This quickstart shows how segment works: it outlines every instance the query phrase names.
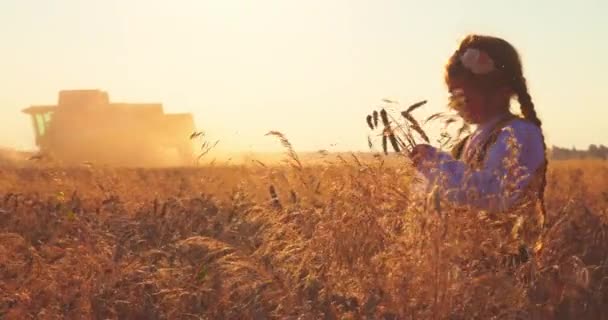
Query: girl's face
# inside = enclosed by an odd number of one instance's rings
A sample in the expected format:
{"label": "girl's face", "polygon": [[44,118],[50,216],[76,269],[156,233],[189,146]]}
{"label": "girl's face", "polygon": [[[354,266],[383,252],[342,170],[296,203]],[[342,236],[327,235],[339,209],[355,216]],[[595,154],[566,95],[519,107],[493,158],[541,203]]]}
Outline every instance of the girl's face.
{"label": "girl's face", "polygon": [[511,94],[510,90],[504,89],[497,90],[494,94],[490,95],[483,92],[470,81],[462,78],[456,78],[450,80],[448,84],[449,91],[451,95],[450,100],[450,106],[455,109],[462,118],[467,122],[473,124],[479,124],[495,116],[508,110],[508,104]]}
{"label": "girl's face", "polygon": [[470,82],[460,78],[455,79],[451,79],[448,84],[448,88],[450,93],[450,107],[456,110],[459,115],[467,122],[473,124],[479,124],[488,117],[487,112],[488,114],[486,99],[482,92],[473,86],[472,86]]}

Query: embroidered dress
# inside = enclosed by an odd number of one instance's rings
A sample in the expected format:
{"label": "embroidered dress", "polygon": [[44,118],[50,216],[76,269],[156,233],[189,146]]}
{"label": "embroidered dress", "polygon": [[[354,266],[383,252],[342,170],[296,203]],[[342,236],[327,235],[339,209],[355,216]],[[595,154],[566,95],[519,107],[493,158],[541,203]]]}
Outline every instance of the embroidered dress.
{"label": "embroidered dress", "polygon": [[[435,188],[443,202],[448,201],[461,208],[484,211],[490,215],[496,215],[496,226],[502,225],[502,229],[509,238],[505,238],[505,251],[512,255],[520,254],[527,257],[531,251],[536,251],[541,247],[540,236],[544,223],[544,212],[540,195],[546,165],[542,133],[539,127],[525,120],[508,113],[496,117],[478,126],[474,133],[464,140],[462,145],[456,147],[453,154],[432,148],[419,163],[417,169],[427,180],[429,188]],[[464,213],[466,210],[456,210]]]}
{"label": "embroidered dress", "polygon": [[431,185],[437,185],[441,194],[449,201],[459,205],[468,206],[476,209],[492,211],[506,211],[523,201],[528,196],[533,196],[538,193],[536,182],[545,164],[545,159],[542,134],[540,128],[525,120],[510,114],[503,114],[479,125],[473,134],[467,139],[461,150],[453,155],[433,148],[419,164],[417,168]]}

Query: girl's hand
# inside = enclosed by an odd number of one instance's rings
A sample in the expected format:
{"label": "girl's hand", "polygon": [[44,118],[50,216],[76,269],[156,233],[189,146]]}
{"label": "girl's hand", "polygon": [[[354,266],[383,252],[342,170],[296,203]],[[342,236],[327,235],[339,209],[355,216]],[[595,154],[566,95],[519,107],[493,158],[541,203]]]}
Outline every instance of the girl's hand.
{"label": "girl's hand", "polygon": [[413,161],[414,166],[418,167],[424,159],[428,159],[431,154],[435,152],[435,148],[430,145],[426,144],[417,144],[409,154],[410,159]]}

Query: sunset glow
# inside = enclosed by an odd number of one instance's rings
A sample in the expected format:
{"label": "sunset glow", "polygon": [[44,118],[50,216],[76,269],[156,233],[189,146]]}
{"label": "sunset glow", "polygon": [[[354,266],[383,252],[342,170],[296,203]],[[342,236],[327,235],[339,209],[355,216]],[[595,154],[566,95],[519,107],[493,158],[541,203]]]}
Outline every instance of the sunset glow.
{"label": "sunset glow", "polygon": [[100,89],[108,92],[112,100],[162,103],[167,112],[192,112],[198,129],[222,141],[218,147],[232,151],[270,151],[279,149],[277,142],[264,136],[270,129],[284,132],[299,150],[367,150],[365,116],[386,96],[406,104],[423,99],[430,100],[421,115],[443,110],[447,91],[442,81],[444,63],[462,37],[472,32],[502,36],[512,42],[521,53],[532,96],[544,123],[549,144],[582,147],[607,140],[603,118],[606,113],[602,91],[606,83],[608,44],[600,40],[608,31],[602,16],[608,7],[605,2],[516,1],[505,4],[483,1],[320,1],[158,1],[45,1],[24,0],[0,2],[1,30],[0,84],[4,91],[0,98],[0,146],[24,149],[34,148],[34,138],[30,121],[20,110],[31,105],[56,103],[58,91],[66,89]]}

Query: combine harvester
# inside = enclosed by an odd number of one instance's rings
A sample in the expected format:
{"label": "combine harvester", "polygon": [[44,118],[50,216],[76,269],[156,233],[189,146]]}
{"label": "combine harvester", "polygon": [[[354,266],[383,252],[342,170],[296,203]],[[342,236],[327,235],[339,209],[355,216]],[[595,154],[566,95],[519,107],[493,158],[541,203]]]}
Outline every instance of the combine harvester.
{"label": "combine harvester", "polygon": [[189,137],[196,130],[192,114],[164,114],[162,104],[111,103],[106,92],[98,90],[70,90],[68,91],[59,91],[58,105],[32,106],[22,111],[31,116],[35,134],[35,139],[41,155],[63,164],[70,165],[88,163],[95,165],[150,167],[191,165],[195,162],[193,141]]}

